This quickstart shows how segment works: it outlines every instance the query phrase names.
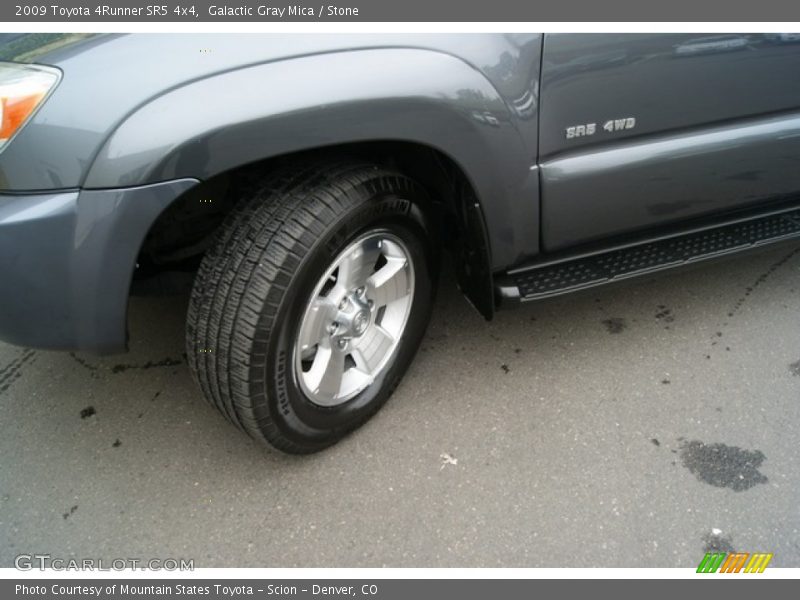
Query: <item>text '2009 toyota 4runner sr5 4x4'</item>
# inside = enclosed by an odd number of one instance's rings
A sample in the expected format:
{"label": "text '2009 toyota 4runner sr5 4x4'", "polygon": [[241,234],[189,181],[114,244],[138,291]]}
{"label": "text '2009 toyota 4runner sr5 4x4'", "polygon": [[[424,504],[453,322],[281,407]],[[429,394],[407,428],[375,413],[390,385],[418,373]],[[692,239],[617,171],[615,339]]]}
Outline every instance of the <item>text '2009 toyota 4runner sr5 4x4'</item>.
{"label": "text '2009 toyota 4runner sr5 4x4'", "polygon": [[288,452],[310,452],[326,447],[364,422],[385,402],[413,359],[429,319],[442,248],[452,252],[460,288],[487,320],[500,308],[800,238],[800,45],[792,34],[745,35],[475,34],[461,35],[11,35],[0,37],[0,339],[26,346],[111,353],[127,349],[127,300],[136,289],[174,287],[191,273],[186,340],[189,365],[204,395],[228,420],[252,436]]}

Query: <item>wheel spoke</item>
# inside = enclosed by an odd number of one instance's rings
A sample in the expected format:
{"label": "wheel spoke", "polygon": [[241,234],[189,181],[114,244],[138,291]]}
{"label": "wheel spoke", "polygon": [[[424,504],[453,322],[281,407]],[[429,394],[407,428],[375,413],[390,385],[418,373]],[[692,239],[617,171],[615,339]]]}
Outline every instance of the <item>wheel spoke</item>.
{"label": "wheel spoke", "polygon": [[351,350],[351,355],[358,369],[372,376],[394,344],[394,337],[388,332],[379,326],[374,324],[367,332],[355,347]]}
{"label": "wheel spoke", "polygon": [[382,252],[376,241],[370,244],[364,243],[360,245],[344,258],[339,266],[337,281],[337,285],[345,288],[350,289],[363,285],[372,272],[381,253]]}
{"label": "wheel spoke", "polygon": [[374,301],[377,307],[384,306],[395,300],[409,295],[409,283],[406,269],[407,259],[400,257],[387,257],[387,263],[380,269],[369,277],[367,281],[367,296]]}
{"label": "wheel spoke", "polygon": [[327,347],[319,347],[310,371],[307,374],[309,382],[316,395],[320,398],[331,400],[335,398],[339,393],[344,372],[345,353],[336,348]]}
{"label": "wheel spoke", "polygon": [[326,298],[317,298],[309,309],[301,327],[298,340],[301,351],[306,351],[319,344],[327,332],[326,328],[335,315],[335,306]]}

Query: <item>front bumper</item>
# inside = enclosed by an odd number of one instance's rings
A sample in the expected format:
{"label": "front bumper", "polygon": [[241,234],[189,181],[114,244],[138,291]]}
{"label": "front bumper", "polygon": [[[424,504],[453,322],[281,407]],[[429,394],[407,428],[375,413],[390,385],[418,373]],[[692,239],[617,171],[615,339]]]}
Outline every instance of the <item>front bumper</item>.
{"label": "front bumper", "polygon": [[127,345],[127,309],[129,290],[137,256],[147,232],[160,213],[184,192],[198,183],[194,178],[173,181],[126,189],[67,191],[37,194],[0,194],[0,340],[23,346],[65,350],[81,350],[105,354],[124,351]]}

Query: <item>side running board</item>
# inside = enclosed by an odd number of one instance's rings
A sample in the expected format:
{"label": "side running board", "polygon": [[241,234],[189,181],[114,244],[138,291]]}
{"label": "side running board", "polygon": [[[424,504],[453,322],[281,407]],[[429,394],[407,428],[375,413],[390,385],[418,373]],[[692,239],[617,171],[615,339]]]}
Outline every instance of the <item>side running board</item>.
{"label": "side running board", "polygon": [[800,241],[800,208],[790,211],[732,223],[703,230],[596,253],[524,266],[495,278],[495,290],[499,305],[542,299],[627,278],[728,255],[755,247],[795,239]]}

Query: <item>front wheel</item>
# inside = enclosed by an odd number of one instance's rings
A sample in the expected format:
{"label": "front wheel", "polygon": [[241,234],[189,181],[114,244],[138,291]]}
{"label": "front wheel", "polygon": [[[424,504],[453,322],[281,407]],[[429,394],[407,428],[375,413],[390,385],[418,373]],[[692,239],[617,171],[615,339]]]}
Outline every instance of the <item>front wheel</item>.
{"label": "front wheel", "polygon": [[255,186],[223,226],[213,247],[203,259],[192,293],[187,324],[187,355],[193,372],[207,399],[235,424],[253,436],[289,453],[307,453],[327,447],[367,420],[387,400],[408,367],[420,343],[430,315],[437,262],[424,209],[430,204],[422,188],[401,174],[374,166],[329,163],[311,167],[305,172],[291,171],[276,175]]}

